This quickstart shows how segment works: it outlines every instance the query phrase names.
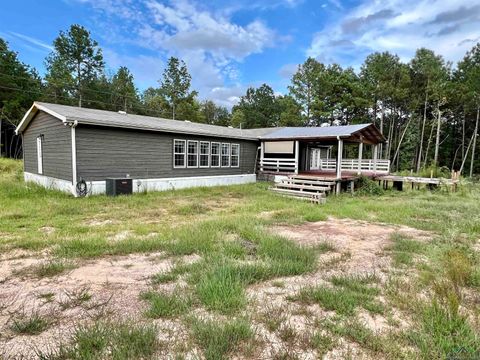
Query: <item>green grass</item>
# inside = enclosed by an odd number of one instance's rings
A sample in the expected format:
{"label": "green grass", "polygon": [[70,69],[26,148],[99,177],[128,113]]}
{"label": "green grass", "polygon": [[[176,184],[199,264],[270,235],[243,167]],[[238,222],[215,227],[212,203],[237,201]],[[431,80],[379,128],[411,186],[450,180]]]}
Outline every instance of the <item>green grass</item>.
{"label": "green grass", "polygon": [[18,334],[34,335],[38,335],[44,331],[49,327],[50,323],[47,318],[40,315],[36,312],[31,313],[33,314],[21,314],[14,317],[10,325],[10,330]]}
{"label": "green grass", "polygon": [[141,298],[149,303],[149,308],[146,313],[147,316],[153,318],[165,318],[174,317],[188,312],[192,304],[192,301],[190,297],[176,292],[172,294],[165,294],[152,291],[141,293]]}
{"label": "green grass", "polygon": [[51,277],[59,275],[64,273],[74,268],[75,267],[73,263],[66,261],[62,259],[52,259],[21,270],[15,273],[21,275],[28,275],[40,278]]}
{"label": "green grass", "polygon": [[49,353],[40,353],[39,358],[45,360],[56,360],[69,359],[73,360],[102,359],[122,360],[137,359],[151,359],[155,358],[155,353],[161,348],[161,344],[157,341],[157,331],[155,327],[151,325],[141,325],[129,323],[101,322],[97,322],[89,326],[81,326],[77,327],[70,342],[63,343],[60,348]]}
{"label": "green grass", "polygon": [[358,308],[361,307],[373,313],[383,313],[384,309],[381,303],[375,300],[375,296],[379,295],[380,291],[379,288],[371,286],[371,282],[376,282],[377,278],[370,275],[360,277],[344,277],[336,276],[329,279],[335,287],[318,286],[303,288],[300,292],[293,300],[297,300],[306,303],[317,303],[325,309],[330,311],[334,311],[340,315],[353,316]]}
{"label": "green grass", "polygon": [[194,339],[199,346],[203,349],[204,355],[207,360],[218,360],[227,359],[229,354],[233,353],[238,354],[239,346],[244,342],[251,339],[254,334],[247,320],[243,319],[236,319],[225,322],[215,321],[205,321],[194,319],[191,326]]}
{"label": "green grass", "polygon": [[462,358],[475,358],[478,354],[480,347],[480,338],[464,316],[450,312],[434,301],[432,304],[424,306],[420,314],[420,320],[418,328],[410,333],[409,338],[412,344],[419,348],[423,358],[427,359],[441,358],[446,355],[456,359],[455,354],[461,350],[463,351]]}
{"label": "green grass", "polygon": [[331,336],[327,334],[323,334],[317,331],[311,336],[310,341],[310,346],[316,350],[319,356],[323,356],[330,351],[335,348],[338,344],[338,342]]}
{"label": "green grass", "polygon": [[[225,187],[201,188],[155,193],[144,193],[126,197],[95,196],[77,199],[62,193],[23,183],[21,162],[0,158],[0,251],[5,252],[14,249],[48,252],[56,258],[31,272],[35,277],[49,277],[64,273],[75,260],[136,253],[162,252],[163,256],[178,259],[185,255],[198,254],[200,259],[192,264],[177,262],[171,270],[152,277],[153,288],[162,283],[186,280],[186,287],[178,300],[157,292],[145,297],[151,308],[153,317],[187,318],[199,307],[222,319],[224,314],[233,319],[246,311],[249,304],[245,295],[248,286],[268,280],[282,284],[275,278],[308,274],[318,269],[334,269],[349,259],[348,252],[317,265],[318,254],[334,250],[334,244],[325,243],[309,248],[270,233],[269,226],[279,224],[298,224],[336,217],[403,225],[433,232],[431,241],[420,241],[397,234],[392,235],[392,244],[388,251],[397,267],[389,275],[388,284],[380,284],[375,277],[331,277],[329,286],[308,288],[300,292],[296,300],[316,304],[341,314],[340,318],[352,320],[359,309],[387,316],[393,308],[399,309],[410,317],[412,324],[412,347],[425,358],[446,357],[448,351],[463,346],[469,349],[478,344],[479,322],[472,321],[480,309],[471,295],[480,288],[480,256],[472,247],[480,237],[480,185],[463,186],[456,194],[442,189],[432,192],[426,190],[398,192],[365,191],[354,197],[348,194],[328,198],[327,203],[321,206],[281,197],[266,191],[270,184],[262,183]],[[197,322],[187,325],[196,341],[212,359],[227,357],[253,335],[241,337],[242,332],[232,325]],[[117,325],[104,323],[94,328],[78,328],[79,342],[74,339],[64,358],[101,358],[110,353],[118,340]],[[322,336],[346,337],[375,352],[375,341],[359,327],[326,334],[320,328]],[[77,306],[88,306],[88,301],[79,289],[64,301],[65,309]],[[98,353],[88,351],[88,332],[97,333],[98,346],[90,346],[90,350],[100,349]],[[330,341],[319,336],[317,349],[320,353],[331,346]],[[126,231],[131,235],[119,241],[110,240],[117,234]],[[379,351],[388,355],[387,347],[396,348],[390,340]],[[250,329],[247,320],[238,320],[240,329]],[[221,334],[218,342],[205,334]],[[140,353],[130,357],[147,358],[152,356]],[[294,353],[286,352],[282,355],[293,357]],[[382,295],[386,302],[376,301]],[[152,355],[159,345],[154,343]],[[47,233],[45,226],[55,230]],[[144,329],[147,333],[151,330],[146,324]],[[226,345],[231,336],[235,341]],[[280,324],[271,326],[278,331]],[[123,349],[116,358],[122,358]]]}
{"label": "green grass", "polygon": [[389,237],[393,244],[386,249],[391,252],[391,255],[395,266],[405,265],[408,266],[412,264],[416,254],[423,254],[428,246],[429,245],[413,239],[403,234],[395,232]]}

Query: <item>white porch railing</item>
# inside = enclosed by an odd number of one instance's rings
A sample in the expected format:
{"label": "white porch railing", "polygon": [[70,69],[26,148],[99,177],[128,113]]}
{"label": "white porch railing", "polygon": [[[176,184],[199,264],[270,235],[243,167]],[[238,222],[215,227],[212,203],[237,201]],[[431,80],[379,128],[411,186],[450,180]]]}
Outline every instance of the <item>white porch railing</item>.
{"label": "white porch railing", "polygon": [[[389,173],[390,169],[390,160],[381,159],[377,159],[376,164],[376,170],[375,168],[373,159],[364,159],[360,160],[360,168],[358,159],[342,159],[341,170],[350,171],[373,171]],[[319,166],[318,170],[336,170],[336,166],[337,162],[336,159],[320,159]]]}
{"label": "white porch railing", "polygon": [[260,161],[260,171],[286,172],[295,172],[296,168],[296,163],[295,159],[273,158],[265,158]]}
{"label": "white porch railing", "polygon": [[[341,168],[342,171],[368,171],[380,173],[389,173],[390,169],[390,160],[377,159],[375,170],[374,159],[364,159],[360,160],[360,168],[358,159],[342,159]],[[295,172],[296,168],[296,163],[294,159],[272,158],[266,158],[260,161],[260,171],[275,172]],[[311,170],[329,170],[336,171],[336,159],[320,159],[318,166],[318,168],[311,168]]]}

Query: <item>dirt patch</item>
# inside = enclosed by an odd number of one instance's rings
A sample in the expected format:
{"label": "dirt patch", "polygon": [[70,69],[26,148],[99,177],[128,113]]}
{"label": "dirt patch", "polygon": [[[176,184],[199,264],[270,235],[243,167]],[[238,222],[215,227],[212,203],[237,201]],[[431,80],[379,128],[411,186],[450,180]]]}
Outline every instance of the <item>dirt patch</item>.
{"label": "dirt patch", "polygon": [[39,227],[39,232],[40,231],[45,234],[49,235],[54,233],[57,230],[53,227],[48,226],[44,226],[40,228]]}
{"label": "dirt patch", "polygon": [[[40,279],[16,276],[12,269],[16,270],[49,260],[49,253],[43,253],[35,257],[28,252],[3,256],[0,265],[0,278],[3,282],[0,294],[0,358],[36,358],[35,351],[53,349],[60,341],[68,339],[76,325],[91,322],[100,317],[112,316],[141,322],[148,305],[139,298],[140,293],[152,289],[151,276],[158,273],[168,273],[178,260],[187,264],[200,260],[198,255],[187,256],[180,258],[167,257],[163,252],[110,257],[78,262],[76,268],[60,275]],[[391,270],[390,256],[384,251],[391,243],[390,237],[395,232],[407,235],[420,241],[430,239],[432,234],[406,227],[343,219],[330,218],[326,221],[288,226],[273,226],[270,231],[284,236],[304,246],[314,247],[327,242],[335,249],[318,255],[318,266],[315,272],[302,275],[274,279],[247,287],[247,295],[249,302],[245,314],[250,318],[259,344],[255,354],[265,359],[286,354],[293,354],[303,359],[316,359],[318,354],[308,346],[308,337],[322,328],[322,322],[335,320],[336,312],[322,308],[318,303],[306,304],[292,300],[302,288],[309,286],[333,286],[330,280],[332,275],[352,275],[375,274],[379,279],[379,287],[385,284]],[[380,334],[408,326],[404,316],[393,309],[387,314],[373,314],[359,308],[356,314],[358,320],[373,331]],[[38,312],[42,315],[51,319],[51,326],[39,335],[30,336],[14,334],[10,328],[12,318],[25,310]],[[159,330],[159,336],[170,348],[189,341],[188,330],[180,319],[153,319]],[[350,356],[357,358],[369,358],[358,345],[340,338],[337,344],[325,356],[329,359],[340,359]],[[159,291],[172,291],[183,284],[181,280],[154,286]],[[200,318],[214,318],[218,316],[200,307],[191,311]],[[112,232],[111,241],[120,241],[132,235],[130,231]],[[238,241],[250,252],[255,253],[256,245],[233,236],[231,241]],[[275,330],[268,321],[273,318],[280,318]],[[153,232],[143,237],[155,237],[157,233]],[[380,294],[376,300],[383,302]],[[275,215],[267,213],[261,216]]]}
{"label": "dirt patch", "polygon": [[351,272],[374,272],[379,270],[386,265],[385,261],[389,259],[383,256],[383,251],[390,242],[390,236],[394,233],[399,233],[416,239],[421,241],[425,241],[431,238],[432,234],[427,232],[404,226],[398,226],[347,219],[340,219],[330,218],[326,221],[322,221],[292,226],[277,226],[271,229],[276,233],[286,237],[304,246],[314,246],[326,242],[331,244],[336,248],[338,253],[346,253],[350,254],[350,259],[346,261],[344,270]]}
{"label": "dirt patch", "polygon": [[[324,221],[294,225],[271,226],[270,231],[288,238],[304,246],[314,247],[324,243],[332,244],[334,251],[319,254],[318,261],[319,266],[316,272],[299,276],[279,278],[251,286],[247,290],[250,302],[248,313],[260,314],[254,319],[264,342],[263,356],[272,355],[279,351],[286,344],[278,339],[278,330],[271,333],[262,325],[262,317],[272,307],[282,309],[282,317],[290,319],[286,325],[290,324],[297,334],[311,334],[318,330],[318,326],[324,321],[334,321],[337,314],[333,311],[327,311],[317,304],[303,304],[290,300],[303,288],[311,286],[333,286],[329,280],[333,275],[358,276],[373,274],[380,280],[378,286],[383,287],[388,279],[391,269],[391,258],[384,250],[391,244],[390,238],[393,233],[399,233],[423,241],[430,240],[433,234],[407,227],[344,219],[330,218]],[[383,315],[370,313],[359,308],[356,315],[358,320],[378,335],[409,326],[408,322],[401,320],[407,318],[402,314],[398,314],[394,309]],[[326,354],[325,359],[341,359],[350,356],[357,358],[371,358],[361,352],[357,344],[341,339],[336,347]],[[289,349],[301,354],[300,358],[308,358],[309,354],[303,352],[302,340],[298,339]],[[378,296],[377,301],[383,303],[383,296]],[[277,316],[272,313],[270,318]]]}
{"label": "dirt patch", "polygon": [[[169,271],[174,263],[174,258],[166,258],[164,253],[152,253],[150,254],[137,254],[104,258],[80,263],[78,267],[66,273],[52,277],[40,279],[11,276],[4,278],[0,295],[0,332],[3,336],[0,340],[0,358],[16,358],[33,359],[37,357],[35,352],[53,350],[59,341],[68,339],[76,325],[90,322],[99,317],[114,316],[124,319],[141,318],[146,308],[146,303],[139,299],[140,293],[149,289],[151,285],[151,276],[157,273]],[[50,321],[49,328],[38,335],[17,335],[10,328],[14,318],[26,312],[39,314]],[[32,266],[46,260],[37,258],[24,258],[9,261],[7,265],[3,262],[0,267],[1,273],[11,274],[11,270],[4,269],[19,263],[16,267]],[[199,256],[186,256],[180,259],[186,264],[199,260]]]}
{"label": "dirt patch", "polygon": [[94,227],[99,226],[104,226],[118,223],[118,221],[113,220],[109,219],[101,220],[103,219],[98,219],[92,218],[94,219],[89,219],[85,221],[85,224],[88,226]]}

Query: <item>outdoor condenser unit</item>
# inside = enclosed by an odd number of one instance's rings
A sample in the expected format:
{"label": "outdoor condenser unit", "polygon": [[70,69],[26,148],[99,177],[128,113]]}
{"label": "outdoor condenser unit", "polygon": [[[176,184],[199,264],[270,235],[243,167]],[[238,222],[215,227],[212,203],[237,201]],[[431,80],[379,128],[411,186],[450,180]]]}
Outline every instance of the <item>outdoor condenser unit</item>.
{"label": "outdoor condenser unit", "polygon": [[107,178],[106,181],[106,194],[109,196],[114,196],[121,195],[132,194],[133,185],[132,184],[132,179],[130,178]]}

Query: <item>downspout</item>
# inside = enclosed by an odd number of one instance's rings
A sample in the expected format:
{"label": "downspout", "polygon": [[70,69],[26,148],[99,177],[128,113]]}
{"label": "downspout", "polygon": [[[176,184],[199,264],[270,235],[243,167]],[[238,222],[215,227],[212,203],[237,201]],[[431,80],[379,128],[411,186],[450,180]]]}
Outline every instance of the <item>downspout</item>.
{"label": "downspout", "polygon": [[73,121],[75,122],[69,123],[69,125],[71,129],[71,137],[72,167],[72,194],[76,197],[78,196],[76,191],[77,179],[77,171],[76,150],[76,128],[78,124],[77,120]]}

